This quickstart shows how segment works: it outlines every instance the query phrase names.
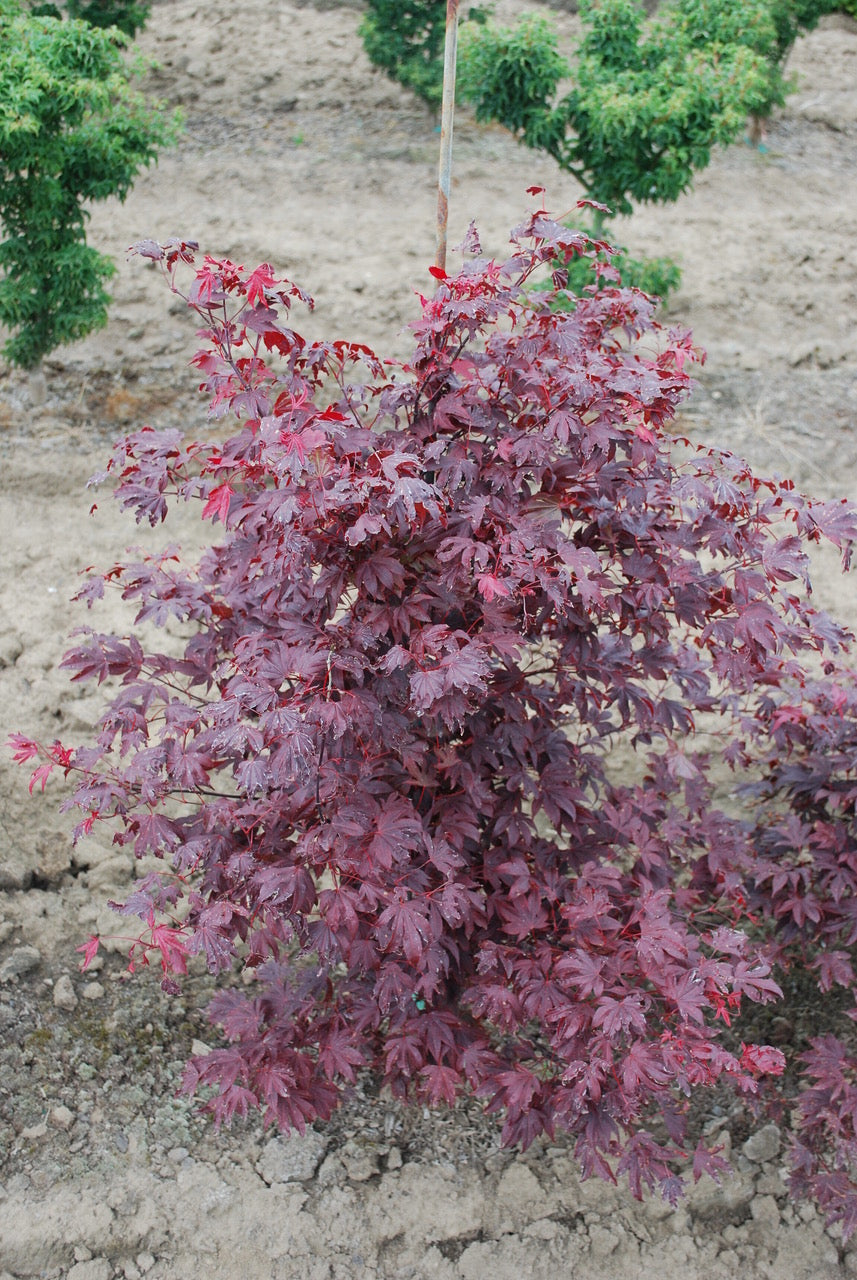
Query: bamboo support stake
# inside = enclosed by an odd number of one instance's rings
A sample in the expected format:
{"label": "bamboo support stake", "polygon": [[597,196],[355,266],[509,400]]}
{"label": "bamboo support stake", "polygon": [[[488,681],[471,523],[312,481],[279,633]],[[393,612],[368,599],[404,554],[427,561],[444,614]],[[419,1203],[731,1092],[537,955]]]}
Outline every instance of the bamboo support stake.
{"label": "bamboo support stake", "polygon": [[453,129],[459,0],[447,0],[440,149],[437,222],[437,248],[435,264],[439,269],[445,271],[446,265],[448,213],[451,178]]}

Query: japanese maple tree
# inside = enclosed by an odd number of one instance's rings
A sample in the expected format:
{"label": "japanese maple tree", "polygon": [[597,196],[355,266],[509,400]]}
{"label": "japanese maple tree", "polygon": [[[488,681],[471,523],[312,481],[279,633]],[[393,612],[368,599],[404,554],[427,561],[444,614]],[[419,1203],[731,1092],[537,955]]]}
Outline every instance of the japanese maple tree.
{"label": "japanese maple tree", "polygon": [[[138,623],[182,622],[185,639],[146,649],[138,637],[83,633],[64,661],[74,679],[109,683],[97,741],[74,749],[15,738],[17,758],[38,760],[32,786],[56,767],[76,777],[77,835],[113,822],[117,842],[164,864],[141,878],[121,910],[144,921],[134,959],[159,954],[168,991],[197,954],[214,974],[254,970],[249,987],[225,983],[210,1008],[228,1043],[187,1066],[186,1089],[214,1088],[206,1104],[219,1122],[256,1108],[286,1131],[328,1118],[359,1072],[370,1071],[397,1096],[440,1105],[470,1091],[502,1120],[503,1141],[525,1145],[542,1133],[570,1131],[584,1172],[677,1196],[688,1098],[720,1081],[752,1095],[785,1064],[779,1048],[740,1041],[741,1005],[778,1000],[777,972],[799,957],[815,966],[821,988],[852,985],[856,699],[846,671],[826,676],[849,637],[810,602],[806,545],[826,536],[846,552],[857,531],[851,508],[802,498],[788,481],[760,480],[743,461],[670,435],[696,353],[687,334],[662,330],[646,295],[614,286],[608,265],[583,298],[565,297],[565,266],[556,268],[547,294],[526,288],[547,266],[608,250],[538,211],[517,229],[508,261],[486,260],[472,231],[465,265],[422,300],[411,360],[397,365],[352,342],[304,340],[287,314],[308,296],[270,269],[205,258],[184,295],[203,321],[203,346],[194,359],[215,420],[238,420],[208,441],[144,428],[119,443],[107,470],[121,506],[155,526],[178,504],[193,503],[213,526],[210,546],[193,562],[171,546],[92,575],[80,594],[91,604],[112,588],[134,604]],[[849,1059],[846,1043],[816,1047],[795,1176],[814,1189],[830,1144],[822,1093]],[[196,246],[145,241],[136,252],[161,265],[173,291]],[[756,787],[745,803],[731,793],[729,766]],[[830,726],[825,699],[848,710],[841,730]],[[694,1174],[722,1164],[700,1144]]]}

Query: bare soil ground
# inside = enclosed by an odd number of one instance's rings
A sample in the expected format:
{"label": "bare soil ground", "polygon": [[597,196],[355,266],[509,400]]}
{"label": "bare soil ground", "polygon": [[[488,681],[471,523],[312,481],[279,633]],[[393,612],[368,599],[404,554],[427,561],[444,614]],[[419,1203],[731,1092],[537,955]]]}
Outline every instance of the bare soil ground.
{"label": "bare soil ground", "polygon": [[[734,1149],[735,1177],[720,1187],[703,1181],[676,1212],[657,1202],[636,1205],[625,1190],[579,1182],[566,1145],[538,1144],[524,1156],[502,1151],[476,1106],[436,1115],[408,1112],[359,1093],[330,1129],[305,1141],[276,1139],[252,1122],[216,1136],[175,1093],[184,1054],[213,1035],[202,1018],[207,980],[193,977],[181,998],[168,1000],[146,975],[126,982],[121,954],[109,952],[97,973],[79,974],[73,949],[90,931],[117,931],[105,901],[126,891],[135,867],[102,840],[72,848],[55,792],[28,797],[25,776],[0,759],[0,1278],[37,1276],[75,1280],[184,1280],[202,1270],[218,1280],[640,1280],[813,1280],[857,1274],[857,1252],[824,1228],[811,1206],[792,1206],[785,1195],[780,1139],[713,1099],[705,1123]],[[368,65],[356,33],[360,9],[329,2],[159,0],[140,43],[160,64],[148,86],[186,110],[187,132],[179,147],[139,180],[127,202],[94,208],[90,239],[119,262],[109,326],[47,362],[44,398],[22,375],[0,366],[0,731],[83,740],[101,711],[96,692],[70,688],[58,666],[69,629],[83,620],[69,604],[80,568],[111,563],[127,544],[153,540],[86,492],[86,479],[103,465],[114,437],[142,423],[206,429],[192,373],[193,325],[150,267],[122,259],[125,246],[145,236],[196,238],[207,252],[274,264],[316,294],[307,332],[367,341],[383,355],[401,355],[433,252],[437,134],[431,114]],[[691,328],[710,356],[685,412],[686,429],[824,496],[857,496],[857,23],[830,18],[793,52],[797,89],[772,124],[767,154],[739,144],[717,155],[692,192],[669,209],[644,209],[617,224],[624,244],[637,253],[671,253],[685,270],[670,318]],[[541,182],[556,212],[570,208],[580,193],[551,163],[461,112],[457,125],[450,244],[475,220],[487,252],[500,253],[527,206],[526,186]],[[817,591],[836,613],[857,621],[855,589],[829,558],[818,563]],[[577,19],[562,9],[554,15],[569,39]],[[504,0],[501,17],[523,7]]]}

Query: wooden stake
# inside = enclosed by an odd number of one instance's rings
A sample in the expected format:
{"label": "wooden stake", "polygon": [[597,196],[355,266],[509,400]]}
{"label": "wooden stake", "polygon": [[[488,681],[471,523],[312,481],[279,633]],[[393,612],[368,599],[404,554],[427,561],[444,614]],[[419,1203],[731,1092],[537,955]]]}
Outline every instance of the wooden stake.
{"label": "wooden stake", "polygon": [[451,180],[452,151],[459,0],[447,0],[447,10],[445,42],[438,195],[437,230],[437,248],[435,264],[440,270],[446,271],[448,211]]}

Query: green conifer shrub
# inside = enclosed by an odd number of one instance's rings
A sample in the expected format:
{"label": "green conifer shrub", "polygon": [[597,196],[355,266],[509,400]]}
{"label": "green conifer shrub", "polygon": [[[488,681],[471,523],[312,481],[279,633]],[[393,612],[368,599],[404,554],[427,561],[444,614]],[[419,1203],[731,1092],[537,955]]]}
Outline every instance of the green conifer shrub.
{"label": "green conifer shrub", "polygon": [[1,352],[9,362],[32,369],[55,347],[79,339],[105,323],[108,295],[105,285],[115,269],[111,261],[85,242],[86,202],[116,196],[124,200],[139,170],[155,161],[158,147],[174,139],[178,121],[158,106],[151,106],[131,86],[132,69],[123,54],[128,39],[115,28],[101,29],[81,20],[63,20],[24,12],[17,0],[0,0],[0,322],[9,334]]}

